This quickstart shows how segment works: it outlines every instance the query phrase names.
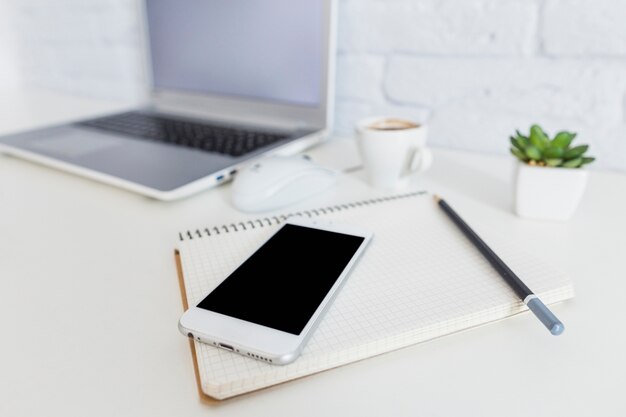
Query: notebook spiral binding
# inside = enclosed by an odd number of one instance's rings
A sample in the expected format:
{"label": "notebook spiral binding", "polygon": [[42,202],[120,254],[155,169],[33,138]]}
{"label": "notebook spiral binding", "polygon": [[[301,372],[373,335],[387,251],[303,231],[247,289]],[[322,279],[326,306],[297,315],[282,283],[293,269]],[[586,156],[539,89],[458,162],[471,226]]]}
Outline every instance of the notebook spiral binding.
{"label": "notebook spiral binding", "polygon": [[252,229],[265,227],[274,225],[278,225],[292,217],[301,216],[306,216],[310,218],[329,213],[337,212],[353,208],[395,200],[426,194],[426,191],[419,191],[415,192],[382,197],[363,200],[344,204],[340,204],[321,208],[306,210],[274,216],[259,218],[242,222],[228,224],[204,228],[203,230],[197,229],[193,231],[188,230],[184,232],[179,232],[179,240],[181,241],[197,239],[221,234],[230,233]]}

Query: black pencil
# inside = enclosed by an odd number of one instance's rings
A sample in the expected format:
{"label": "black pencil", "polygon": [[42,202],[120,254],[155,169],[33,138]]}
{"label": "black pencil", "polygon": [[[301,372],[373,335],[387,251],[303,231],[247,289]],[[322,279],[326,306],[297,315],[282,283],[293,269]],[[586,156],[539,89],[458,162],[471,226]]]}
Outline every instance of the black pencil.
{"label": "black pencil", "polygon": [[518,296],[539,319],[553,335],[558,335],[563,332],[564,326],[558,319],[545,305],[524,283],[493,251],[447,203],[435,194],[434,199],[447,215],[493,267]]}

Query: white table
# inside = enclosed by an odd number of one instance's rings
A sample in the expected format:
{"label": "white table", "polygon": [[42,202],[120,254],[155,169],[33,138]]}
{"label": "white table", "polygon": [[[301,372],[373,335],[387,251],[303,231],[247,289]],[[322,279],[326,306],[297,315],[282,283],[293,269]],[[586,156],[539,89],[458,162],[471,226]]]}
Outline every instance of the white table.
{"label": "white table", "polygon": [[[197,395],[188,342],[175,328],[182,309],[172,252],[178,231],[208,224],[219,224],[243,217],[230,206],[228,185],[175,203],[163,203],[17,159],[0,158],[0,416],[122,416],[246,416],[408,415],[419,416],[491,415],[496,416],[626,416],[626,333],[624,329],[626,282],[626,175],[593,171],[584,200],[573,220],[567,223],[525,221],[514,216],[510,209],[510,173],[513,159],[435,149],[435,164],[418,185],[442,193],[472,225],[494,227],[526,247],[527,251],[553,262],[572,276],[578,297],[553,308],[568,329],[558,338],[553,337],[531,316],[526,314],[212,405],[203,403]],[[96,102],[35,92],[3,92],[0,96],[0,133],[113,110],[120,104]],[[362,170],[344,177],[334,190],[301,205],[312,206],[363,197],[374,192],[362,181]],[[343,168],[359,164],[352,140],[336,140],[309,153],[321,163]]]}

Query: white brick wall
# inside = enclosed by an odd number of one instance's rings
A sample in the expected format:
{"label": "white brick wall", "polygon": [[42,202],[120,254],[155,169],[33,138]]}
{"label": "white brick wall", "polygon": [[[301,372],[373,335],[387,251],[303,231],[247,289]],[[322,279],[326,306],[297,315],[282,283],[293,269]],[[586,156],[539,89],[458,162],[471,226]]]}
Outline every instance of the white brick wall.
{"label": "white brick wall", "polygon": [[17,62],[16,43],[16,35],[13,26],[14,17],[12,5],[6,2],[6,0],[0,0],[0,88],[15,88],[19,83],[19,71]]}
{"label": "white brick wall", "polygon": [[622,0],[547,0],[542,17],[542,30],[544,50],[546,54],[557,57],[626,57],[626,2]]}
{"label": "white brick wall", "polygon": [[[598,156],[597,167],[626,170],[626,0],[339,0],[339,21],[336,104],[336,132],[349,135],[356,119],[375,114],[395,114],[430,122],[430,143],[443,146],[499,153],[507,153],[507,137],[516,128],[526,129],[533,122],[541,123],[550,131],[567,129],[579,131],[580,141],[590,143],[594,155]],[[17,14],[16,20],[23,78],[29,83],[106,98],[137,99],[142,91],[141,35],[137,22],[138,0],[3,0],[12,2]]]}
{"label": "white brick wall", "polygon": [[469,56],[473,55],[506,56],[532,52],[537,16],[538,4],[527,0],[407,0],[403,1],[377,0],[344,0],[339,2],[340,19],[339,34],[339,50],[348,53],[362,52],[427,54],[432,55],[456,55]]}
{"label": "white brick wall", "polygon": [[20,61],[23,79],[26,83],[75,93],[110,99],[136,100],[141,98],[144,92],[144,64],[141,49],[141,32],[139,24],[139,0],[4,0],[13,2],[16,13],[15,24],[18,32]]}
{"label": "white brick wall", "polygon": [[430,121],[430,142],[442,146],[499,153],[508,152],[507,136],[517,128],[526,129],[533,123],[541,123],[550,133],[562,128],[579,131],[579,141],[591,144],[591,152],[599,158],[595,166],[626,171],[626,0],[341,0],[339,10],[339,44],[337,75],[337,132],[350,133],[354,120],[370,114],[399,114]]}

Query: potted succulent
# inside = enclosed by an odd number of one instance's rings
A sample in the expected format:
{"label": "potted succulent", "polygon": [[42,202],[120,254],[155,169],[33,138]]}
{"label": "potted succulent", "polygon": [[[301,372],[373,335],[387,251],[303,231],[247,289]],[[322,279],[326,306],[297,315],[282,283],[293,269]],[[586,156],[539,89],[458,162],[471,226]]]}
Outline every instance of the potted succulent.
{"label": "potted succulent", "polygon": [[511,137],[511,153],[518,158],[515,180],[515,211],[520,217],[549,220],[567,220],[572,216],[581,199],[587,182],[588,172],[582,167],[592,162],[596,158],[586,156],[588,145],[572,146],[572,142],[577,134],[563,131],[556,134],[551,140],[539,125],[532,125],[529,135],[525,136],[516,130],[516,135]]}

